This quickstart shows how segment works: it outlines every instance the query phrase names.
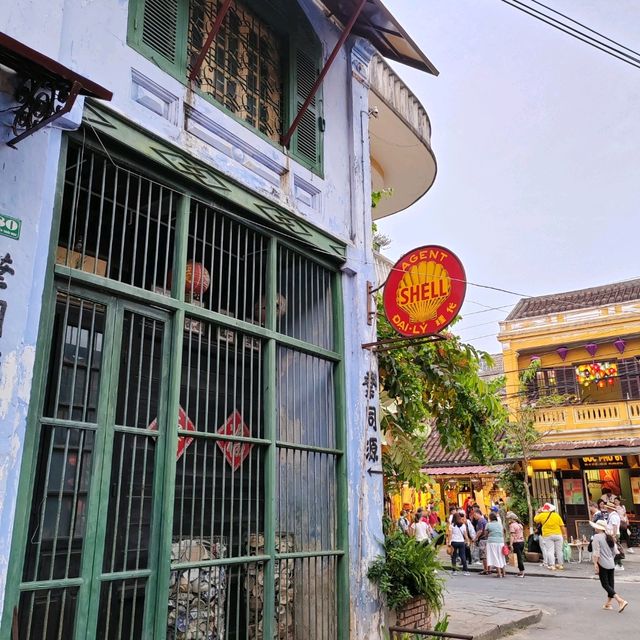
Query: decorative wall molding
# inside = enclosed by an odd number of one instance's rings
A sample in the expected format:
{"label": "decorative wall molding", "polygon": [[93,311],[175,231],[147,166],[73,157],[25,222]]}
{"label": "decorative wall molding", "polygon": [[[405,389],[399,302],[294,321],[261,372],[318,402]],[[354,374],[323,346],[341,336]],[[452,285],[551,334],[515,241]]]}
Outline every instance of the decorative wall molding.
{"label": "decorative wall molding", "polygon": [[299,175],[294,174],[294,196],[297,206],[302,213],[307,214],[317,214],[321,212],[321,191],[312,184]]}
{"label": "decorative wall molding", "polygon": [[248,169],[275,187],[279,190],[281,186],[281,177],[287,170],[284,162],[280,163],[230,131],[223,126],[191,106],[185,104],[185,130],[210,145],[234,161]]}
{"label": "decorative wall molding", "polygon": [[134,101],[167,120],[174,125],[178,125],[179,105],[179,98],[137,70],[132,67],[131,72],[132,81],[131,84],[131,97]]}

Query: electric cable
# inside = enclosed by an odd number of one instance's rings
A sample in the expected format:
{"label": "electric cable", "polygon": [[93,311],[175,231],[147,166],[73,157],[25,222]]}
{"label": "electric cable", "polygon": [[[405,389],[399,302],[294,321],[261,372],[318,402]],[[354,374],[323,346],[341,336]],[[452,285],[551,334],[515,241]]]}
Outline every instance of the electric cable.
{"label": "electric cable", "polygon": [[529,6],[517,0],[500,0],[504,3],[576,39],[581,41],[590,46],[599,50],[632,66],[640,69],[640,58],[636,58],[595,39]]}

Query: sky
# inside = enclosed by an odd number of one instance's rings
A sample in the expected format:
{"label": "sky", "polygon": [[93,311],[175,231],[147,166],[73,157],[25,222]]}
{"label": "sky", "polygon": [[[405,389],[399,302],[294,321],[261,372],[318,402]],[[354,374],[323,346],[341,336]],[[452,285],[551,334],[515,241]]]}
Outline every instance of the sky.
{"label": "sky", "polygon": [[[442,244],[462,259],[469,282],[532,296],[596,286],[640,276],[640,71],[540,22],[498,0],[386,0],[386,4],[441,73],[437,78],[397,64],[392,65],[428,111],[438,172],[433,188],[411,208],[377,222],[380,231],[393,239],[385,254],[393,260],[420,244]],[[640,0],[542,0],[547,4],[630,48],[640,51]],[[467,342],[491,353],[499,353],[498,326],[521,297],[469,284],[461,320],[455,329]],[[508,307],[490,312],[485,307]]]}

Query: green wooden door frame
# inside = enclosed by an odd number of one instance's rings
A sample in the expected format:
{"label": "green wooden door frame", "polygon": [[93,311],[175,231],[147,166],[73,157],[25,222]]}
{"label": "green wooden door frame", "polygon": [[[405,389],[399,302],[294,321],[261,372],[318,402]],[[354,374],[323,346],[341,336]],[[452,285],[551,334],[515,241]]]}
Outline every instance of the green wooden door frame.
{"label": "green wooden door frame", "polygon": [[[256,198],[225,179],[222,191],[229,187],[252,212],[272,225],[279,220],[284,224],[285,238],[257,224],[267,243],[267,306],[265,327],[184,302],[184,286],[191,201],[193,197],[201,198],[203,183],[198,184],[199,190],[187,189],[182,181],[176,219],[172,288],[172,297],[140,289],[97,275],[55,264],[60,224],[68,145],[72,136],[64,136],[58,171],[58,181],[32,389],[24,448],[0,639],[10,640],[12,612],[19,599],[40,432],[40,419],[42,414],[56,304],[56,290],[68,291],[107,305],[111,363],[103,372],[102,388],[110,388],[117,383],[120,336],[125,310],[160,319],[165,323],[164,344],[172,366],[164,373],[161,411],[166,416],[177,415],[180,400],[181,372],[185,314],[262,339],[264,346],[263,398],[264,402],[264,469],[265,505],[264,509],[265,555],[264,632],[272,628],[275,599],[275,567],[279,559],[287,560],[334,557],[337,565],[337,619],[338,639],[345,640],[349,634],[349,586],[346,433],[346,400],[344,394],[344,326],[341,275],[335,264],[344,258],[345,246],[302,221],[293,235],[289,218],[271,218]],[[337,529],[335,550],[276,554],[277,485],[278,463],[276,373],[278,347],[285,347],[333,363],[336,432],[334,449],[305,445],[301,449],[336,456]],[[278,271],[278,250],[280,246],[289,248],[333,272],[332,291],[334,346],[330,350],[276,331],[276,287]],[[168,427],[158,438],[155,466],[153,510],[166,514],[154,532],[149,564],[157,569],[147,585],[144,638],[163,640],[167,631],[166,611],[171,569],[172,519],[174,497],[178,430],[170,427],[172,420],[167,420]],[[89,504],[94,506],[86,529],[99,538],[93,549],[84,549],[82,575],[91,576],[93,584],[83,579],[71,579],[55,583],[74,585],[80,589],[76,611],[76,636],[78,640],[89,636],[97,622],[105,530],[98,532],[108,507],[99,505],[108,488],[110,467],[105,467],[101,482],[92,483]],[[115,407],[102,406],[100,420],[111,426],[103,439],[105,450],[101,452],[104,465],[110,465],[109,449],[112,445]],[[255,556],[226,558],[218,564],[242,563],[263,559]],[[152,141],[138,131],[124,142],[146,141],[144,151]],[[170,162],[163,167],[170,174],[170,183],[176,183],[175,167]],[[308,247],[312,242],[321,255],[310,255]],[[212,197],[221,195],[220,189],[212,189]],[[250,227],[251,220],[242,220]]]}

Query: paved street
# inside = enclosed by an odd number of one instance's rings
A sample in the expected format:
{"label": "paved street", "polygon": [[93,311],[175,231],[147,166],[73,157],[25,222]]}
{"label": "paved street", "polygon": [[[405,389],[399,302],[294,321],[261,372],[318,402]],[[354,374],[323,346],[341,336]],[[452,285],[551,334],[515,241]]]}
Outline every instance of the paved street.
{"label": "paved street", "polygon": [[[616,575],[616,586],[621,596],[631,603],[623,614],[601,610],[604,599],[604,593],[597,579],[538,577],[532,575],[522,580],[512,576],[502,579],[474,574],[467,577],[457,575],[452,578],[447,571],[447,587],[450,602],[455,609],[444,608],[452,614],[449,631],[477,635],[479,630],[473,627],[479,624],[486,625],[488,618],[481,619],[473,614],[474,605],[485,601],[487,608],[492,608],[485,598],[490,597],[500,603],[505,600],[517,602],[517,609],[521,609],[523,602],[543,610],[542,618],[525,629],[513,632],[507,636],[513,640],[535,640],[556,637],[565,640],[603,639],[607,637],[633,637],[635,625],[640,618],[640,582],[634,572],[624,572],[630,575]],[[503,617],[502,609],[498,614],[499,619]],[[492,637],[506,637],[499,633]]]}

